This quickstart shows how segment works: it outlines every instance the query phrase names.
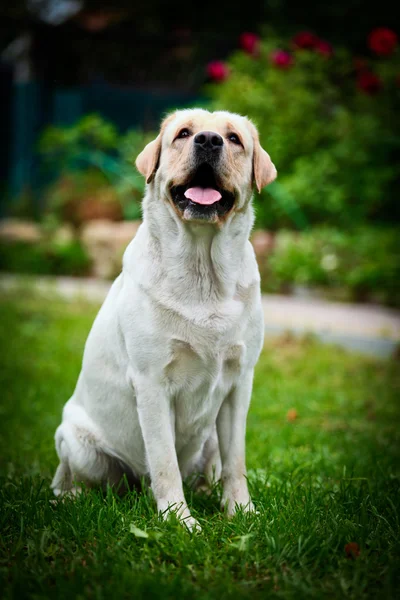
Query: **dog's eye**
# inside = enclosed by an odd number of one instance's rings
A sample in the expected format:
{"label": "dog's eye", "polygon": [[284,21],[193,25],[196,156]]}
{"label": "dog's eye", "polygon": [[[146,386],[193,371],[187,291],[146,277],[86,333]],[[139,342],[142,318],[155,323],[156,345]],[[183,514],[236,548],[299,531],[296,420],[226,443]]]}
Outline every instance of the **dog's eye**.
{"label": "dog's eye", "polygon": [[228,139],[233,143],[239,145],[241,144],[241,142],[239,138],[236,134],[229,134]]}
{"label": "dog's eye", "polygon": [[183,128],[179,133],[178,132],[177,139],[189,137],[190,136],[190,132],[187,128]]}

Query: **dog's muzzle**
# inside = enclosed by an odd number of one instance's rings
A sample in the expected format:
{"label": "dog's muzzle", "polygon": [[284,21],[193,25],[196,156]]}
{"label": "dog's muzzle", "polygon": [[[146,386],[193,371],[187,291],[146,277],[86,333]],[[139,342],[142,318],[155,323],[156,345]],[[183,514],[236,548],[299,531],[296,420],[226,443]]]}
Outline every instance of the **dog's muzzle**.
{"label": "dog's muzzle", "polygon": [[[215,173],[215,169],[213,165],[213,161],[201,162],[195,170],[194,174],[185,185],[172,186],[170,190],[172,199],[175,205],[181,213],[185,220],[201,220],[209,222],[215,222],[225,215],[233,208],[235,197],[233,193],[223,189],[218,183]],[[196,149],[194,154],[198,157],[203,153],[215,152],[209,147],[213,140],[200,138],[199,144],[200,150]],[[212,132],[203,132],[195,137],[194,142],[195,149],[197,143],[195,139],[206,134],[211,134],[215,137],[221,137]]]}

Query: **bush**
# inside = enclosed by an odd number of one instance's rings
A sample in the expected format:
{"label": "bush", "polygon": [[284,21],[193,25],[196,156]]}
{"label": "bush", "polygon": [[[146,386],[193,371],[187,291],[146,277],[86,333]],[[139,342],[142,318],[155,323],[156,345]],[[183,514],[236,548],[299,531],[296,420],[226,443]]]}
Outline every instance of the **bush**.
{"label": "bush", "polygon": [[308,232],[297,233],[285,230],[276,234],[274,248],[264,267],[263,287],[265,291],[285,291],[297,285],[312,287],[328,288],[334,292],[345,292],[349,300],[374,300],[394,305],[400,306],[400,247],[397,230],[362,228],[350,234],[332,228],[320,227]]}
{"label": "bush", "polygon": [[117,221],[123,219],[123,210],[120,199],[116,191],[109,183],[107,179],[101,171],[91,168],[78,171],[64,171],[59,176],[48,188],[45,196],[47,208],[45,215],[47,219],[51,216],[56,218],[57,222],[67,222],[78,228],[85,221],[98,218],[106,218]]}
{"label": "bush", "polygon": [[89,274],[91,265],[90,258],[79,241],[75,240],[74,241],[61,243],[53,241],[45,241],[35,244],[20,241],[16,242],[0,242],[0,271],[4,271],[23,274],[48,275],[60,275],[81,276]]}
{"label": "bush", "polygon": [[[303,33],[290,40],[281,40],[268,31],[255,52],[237,51],[231,58],[224,79],[208,87],[214,109],[226,109],[245,114],[254,119],[259,129],[262,142],[270,153],[278,169],[278,182],[266,189],[256,201],[258,224],[268,228],[293,227],[293,212],[304,215],[302,220],[309,224],[327,222],[334,225],[349,227],[361,222],[391,221],[400,216],[397,198],[398,169],[396,165],[400,156],[400,114],[398,110],[400,63],[394,45],[386,55],[377,55],[377,47],[373,45],[374,58],[369,60],[356,60],[343,48],[332,49],[329,44],[310,33]],[[284,194],[287,201],[281,202]]]}
{"label": "bush", "polygon": [[106,217],[116,220],[123,218],[128,219],[138,219],[141,214],[140,202],[144,191],[144,181],[135,169],[134,160],[146,143],[155,137],[152,133],[146,134],[139,130],[132,130],[121,136],[113,125],[98,115],[87,115],[71,127],[48,127],[42,135],[39,145],[39,151],[43,159],[44,166],[53,180],[45,194],[46,211],[55,215],[61,220],[66,219],[77,227],[83,221],[92,218]]}

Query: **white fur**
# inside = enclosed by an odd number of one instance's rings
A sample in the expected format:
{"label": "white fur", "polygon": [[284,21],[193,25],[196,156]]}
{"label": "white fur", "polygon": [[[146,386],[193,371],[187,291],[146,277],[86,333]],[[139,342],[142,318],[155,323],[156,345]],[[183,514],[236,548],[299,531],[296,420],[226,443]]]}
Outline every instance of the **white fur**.
{"label": "white fur", "polygon": [[222,227],[182,221],[168,202],[164,201],[163,174],[157,172],[156,178],[147,188],[143,206],[144,218],[136,236],[125,252],[122,272],[113,285],[96,318],[85,347],[82,369],[73,395],[64,408],[62,422],[56,433],[56,446],[60,461],[52,486],[56,495],[72,489],[75,482],[84,482],[88,485],[118,482],[124,472],[136,477],[149,476],[159,511],[166,515],[173,509],[190,529],[197,526],[188,509],[182,489],[182,478],[201,471],[208,478],[221,475],[224,504],[231,515],[239,505],[248,510],[253,510],[247,487],[245,463],[245,428],[252,387],[253,373],[263,342],[263,317],[260,298],[259,274],[252,246],[248,240],[253,221],[253,211],[250,201],[245,211],[231,213]]}

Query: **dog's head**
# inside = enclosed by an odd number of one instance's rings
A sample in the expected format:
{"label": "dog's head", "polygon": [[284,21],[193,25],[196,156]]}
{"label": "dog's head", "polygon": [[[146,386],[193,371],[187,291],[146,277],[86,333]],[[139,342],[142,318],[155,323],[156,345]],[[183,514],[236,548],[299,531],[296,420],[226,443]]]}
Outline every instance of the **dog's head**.
{"label": "dog's head", "polygon": [[160,133],[155,140],[149,143],[138,157],[136,163],[139,172],[146,177],[146,182],[156,187],[158,192],[157,196],[169,202],[179,217],[185,221],[196,221],[222,223],[230,212],[243,210],[249,202],[254,183],[259,191],[276,178],[276,170],[267,152],[261,147],[256,128],[247,118],[224,111],[210,112],[200,109],[176,111],[163,121]]}

